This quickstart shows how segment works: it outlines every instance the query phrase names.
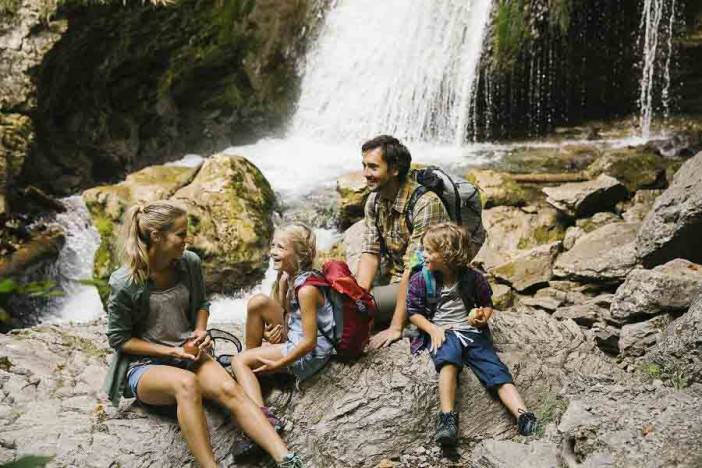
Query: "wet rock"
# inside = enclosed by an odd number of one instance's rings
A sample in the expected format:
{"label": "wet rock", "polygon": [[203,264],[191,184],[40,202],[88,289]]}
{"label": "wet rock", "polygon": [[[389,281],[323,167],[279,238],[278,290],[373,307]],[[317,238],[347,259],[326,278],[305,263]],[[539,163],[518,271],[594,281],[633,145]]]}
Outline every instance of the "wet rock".
{"label": "wet rock", "polygon": [[351,173],[343,175],[337,179],[336,190],[340,197],[338,212],[338,222],[340,230],[346,229],[364,217],[364,209],[366,200],[370,192],[367,187],[362,171],[356,171]]}
{"label": "wet rock", "polygon": [[523,444],[510,441],[496,440],[483,440],[475,448],[471,457],[471,467],[490,468],[512,467],[517,468],[555,468],[561,466],[560,449],[556,444],[542,441],[534,441],[528,444]]}
{"label": "wet rock", "polygon": [[24,243],[15,251],[9,255],[4,256],[0,256],[0,278],[14,277],[27,275],[47,264],[52,262],[57,259],[61,249],[65,243],[65,234],[60,227],[52,225],[43,231],[33,231],[28,242]]}
{"label": "wet rock", "polygon": [[645,356],[646,360],[657,364],[668,373],[676,374],[683,379],[686,386],[695,383],[702,383],[702,294],[698,294],[693,301],[688,311],[680,317],[675,320],[666,328],[656,344]]}
{"label": "wet rock", "polygon": [[[5,114],[0,111],[0,216],[9,211],[8,191],[15,185],[14,181],[20,173],[25,159],[34,139],[34,129],[30,118],[20,114]],[[0,59],[0,71],[3,63]],[[0,81],[6,78],[0,76]]]}
{"label": "wet rock", "polygon": [[611,210],[617,203],[627,198],[628,194],[624,186],[615,178],[603,174],[593,180],[589,181],[564,184],[557,187],[546,187],[541,190],[548,196],[546,201],[562,212],[572,217],[587,217],[599,211]]}
{"label": "wet rock", "polygon": [[650,270],[640,269],[633,270],[627,277],[625,282],[617,289],[611,308],[611,313],[614,318],[626,321],[635,320],[642,316],[651,316],[666,312],[679,312],[688,309],[692,300],[702,291],[702,266],[682,259],[676,259]]}
{"label": "wet rock", "polygon": [[553,271],[555,276],[568,279],[600,282],[617,281],[623,281],[627,275],[637,264],[634,241],[639,227],[639,223],[615,223],[606,225],[592,232],[581,237],[570,250],[559,255],[555,262]]}
{"label": "wet rock", "polygon": [[189,248],[198,253],[203,261],[203,272],[208,289],[214,292],[230,292],[252,285],[261,278],[267,266],[267,258],[273,232],[272,213],[275,197],[270,185],[258,168],[243,157],[218,154],[206,160],[191,183],[178,190],[170,199],[186,204],[188,211],[188,220],[193,241]]}
{"label": "wet rock", "polygon": [[627,356],[640,356],[646,353],[658,340],[663,330],[671,321],[672,317],[667,314],[663,314],[642,322],[625,325],[621,328],[619,346],[620,354]]}
{"label": "wet rock", "polygon": [[528,211],[514,207],[500,206],[483,211],[483,221],[487,234],[486,241],[474,259],[474,263],[488,270],[511,260],[530,248],[562,240],[564,233],[564,227],[556,210],[547,206],[536,206],[534,210]]}
{"label": "wet rock", "polygon": [[676,174],[671,185],[655,202],[652,210],[643,222],[637,238],[637,254],[645,267],[652,267],[666,262],[674,258],[684,258],[697,263],[702,263],[702,251],[699,247],[699,239],[702,239],[702,152],[684,163]]}
{"label": "wet rock", "polygon": [[631,194],[640,189],[663,188],[667,185],[666,176],[666,169],[670,165],[670,161],[644,147],[635,147],[609,152],[591,164],[585,172],[589,177],[594,178],[602,174],[606,174],[622,182]]}
{"label": "wet rock", "polygon": [[663,190],[654,189],[650,190],[640,190],[636,192],[629,205],[622,214],[622,218],[627,222],[642,222],[651,210],[655,201],[663,192]]}
{"label": "wet rock", "polygon": [[523,253],[515,257],[511,260],[488,270],[490,274],[494,276],[500,280],[509,284],[518,291],[523,292],[536,286],[545,284],[551,279],[553,263],[561,247],[561,242],[555,242],[537,247]]}
{"label": "wet rock", "polygon": [[490,208],[496,206],[521,206],[527,204],[529,197],[529,193],[508,174],[489,170],[472,169],[466,173],[466,180],[481,188],[481,198],[484,208]]}

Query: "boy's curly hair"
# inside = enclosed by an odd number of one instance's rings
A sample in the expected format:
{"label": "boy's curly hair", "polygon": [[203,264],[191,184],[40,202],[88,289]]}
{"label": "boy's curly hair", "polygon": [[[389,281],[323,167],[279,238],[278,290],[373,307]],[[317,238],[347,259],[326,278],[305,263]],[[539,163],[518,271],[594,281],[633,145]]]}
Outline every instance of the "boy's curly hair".
{"label": "boy's curly hair", "polygon": [[454,223],[450,222],[446,222],[430,226],[422,237],[422,242],[441,254],[445,262],[448,266],[457,270],[462,267],[466,267],[474,257],[470,241],[470,235],[465,229]]}

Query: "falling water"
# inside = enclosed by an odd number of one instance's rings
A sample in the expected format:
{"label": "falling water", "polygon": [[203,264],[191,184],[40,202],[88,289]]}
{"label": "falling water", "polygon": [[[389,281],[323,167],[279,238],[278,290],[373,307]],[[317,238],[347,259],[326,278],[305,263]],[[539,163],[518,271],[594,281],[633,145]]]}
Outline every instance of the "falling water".
{"label": "falling water", "polygon": [[[641,134],[645,138],[650,137],[652,120],[658,101],[666,117],[669,110],[670,68],[673,51],[672,40],[675,23],[676,7],[676,0],[644,0],[640,29],[643,47],[642,70],[639,101]],[[655,81],[662,76],[663,83]],[[655,96],[660,89],[660,97]]]}
{"label": "falling water", "polygon": [[466,130],[472,104],[473,86],[493,0],[449,0],[438,2],[431,0],[408,1],[404,0],[340,0],[329,13],[316,45],[307,56],[301,94],[289,134],[328,141],[355,141],[379,133],[391,133],[406,140],[463,143],[466,138]]}

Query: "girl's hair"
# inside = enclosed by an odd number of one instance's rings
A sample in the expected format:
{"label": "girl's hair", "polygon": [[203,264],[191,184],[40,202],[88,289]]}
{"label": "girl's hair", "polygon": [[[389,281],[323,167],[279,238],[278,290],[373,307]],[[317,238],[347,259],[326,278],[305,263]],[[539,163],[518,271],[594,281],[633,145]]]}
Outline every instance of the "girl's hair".
{"label": "girl's hair", "polygon": [[469,235],[466,230],[454,223],[447,222],[431,226],[427,229],[422,238],[422,242],[441,254],[446,264],[451,268],[457,270],[468,265],[473,258],[473,254]]}
{"label": "girl's hair", "polygon": [[297,271],[304,271],[312,269],[316,254],[316,237],[313,231],[307,226],[301,223],[293,223],[277,229],[274,235],[282,236],[287,240],[296,257],[297,265]]}
{"label": "girl's hair", "polygon": [[165,232],[171,229],[177,219],[187,214],[185,209],[169,201],[154,201],[144,205],[138,204],[131,207],[126,213],[122,236],[122,264],[128,268],[129,275],[131,280],[138,283],[145,283],[150,273],[148,258],[148,248],[151,244],[151,232]]}

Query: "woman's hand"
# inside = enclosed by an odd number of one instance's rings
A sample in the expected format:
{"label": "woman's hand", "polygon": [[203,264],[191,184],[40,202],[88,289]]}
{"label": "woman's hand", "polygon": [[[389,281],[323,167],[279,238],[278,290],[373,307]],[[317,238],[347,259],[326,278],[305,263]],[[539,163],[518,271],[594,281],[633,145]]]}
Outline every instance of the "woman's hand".
{"label": "woman's hand", "polygon": [[492,308],[486,307],[472,309],[468,317],[468,322],[473,326],[478,328],[482,328],[487,326],[489,318],[491,317],[494,311]]}
{"label": "woman's hand", "polygon": [[445,331],[442,327],[438,326],[433,326],[429,332],[431,339],[431,346],[430,351],[433,352],[437,351],[442,345],[446,339],[445,335]]}
{"label": "woman's hand", "polygon": [[283,327],[279,323],[278,325],[266,324],[264,329],[263,336],[265,340],[272,344],[278,344],[284,341]]}
{"label": "woman's hand", "polygon": [[182,347],[172,347],[168,356],[177,359],[197,361],[202,353],[198,351],[198,355],[196,356],[186,352]]}
{"label": "woman's hand", "polygon": [[282,360],[278,360],[276,361],[259,357],[258,361],[262,363],[263,365],[253,370],[254,373],[271,372],[278,370],[284,367]]}
{"label": "woman's hand", "polygon": [[190,339],[194,339],[194,345],[198,346],[201,352],[209,350],[213,346],[213,342],[210,336],[206,330],[200,330],[196,329],[190,334]]}

